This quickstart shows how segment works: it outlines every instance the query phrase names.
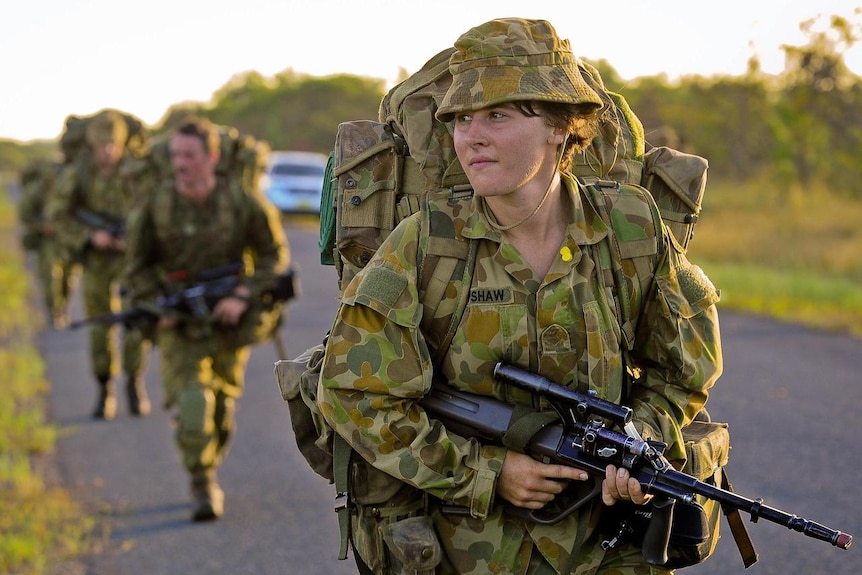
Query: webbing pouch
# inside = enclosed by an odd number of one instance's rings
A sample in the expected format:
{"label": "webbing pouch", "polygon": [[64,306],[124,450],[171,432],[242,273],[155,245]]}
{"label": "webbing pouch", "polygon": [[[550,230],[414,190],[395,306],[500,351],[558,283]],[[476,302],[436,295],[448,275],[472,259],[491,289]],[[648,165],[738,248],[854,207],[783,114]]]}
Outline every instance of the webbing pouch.
{"label": "webbing pouch", "polygon": [[694,227],[699,217],[706,184],[708,163],[705,158],[662,146],[650,149],[644,156],[643,186],[651,192],[665,222],[671,230],[676,241],[685,250],[694,233]]}
{"label": "webbing pouch", "polygon": [[403,140],[394,134],[389,125],[379,122],[363,120],[340,123],[336,138],[333,176],[337,179],[336,218],[336,236],[335,245],[341,260],[335,262],[339,272],[342,290],[360,269],[364,267],[396,224],[396,194],[399,189],[403,162]]}

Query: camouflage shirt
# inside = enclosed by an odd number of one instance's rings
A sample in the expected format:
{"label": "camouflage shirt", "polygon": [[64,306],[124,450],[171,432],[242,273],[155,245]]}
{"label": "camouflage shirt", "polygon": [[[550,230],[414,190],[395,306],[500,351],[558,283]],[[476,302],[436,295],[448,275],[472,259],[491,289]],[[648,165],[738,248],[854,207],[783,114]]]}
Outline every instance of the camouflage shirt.
{"label": "camouflage shirt", "polygon": [[[55,187],[45,207],[47,218],[55,228],[59,240],[73,254],[83,253],[93,229],[76,216],[76,210],[83,209],[122,223],[139,200],[119,167],[115,174],[107,176],[100,173],[96,166],[85,159],[63,167],[57,177]],[[117,251],[112,257],[118,258],[122,255]]]}
{"label": "camouflage shirt", "polygon": [[[429,419],[417,402],[430,389],[435,368],[419,326],[422,310],[417,289],[417,247],[422,237],[417,216],[403,221],[346,289],[330,335],[320,381],[319,404],[326,419],[371,465],[447,503],[469,508],[470,517],[435,514],[436,529],[449,557],[463,573],[521,573],[525,567],[522,543],[529,537],[556,568],[588,537],[589,508],[553,525],[537,525],[506,513],[501,500],[495,499],[496,484],[506,450],[447,432],[438,421]],[[598,247],[610,232],[571,179],[565,178],[565,198],[573,215],[562,249],[544,279],[537,277],[515,248],[488,224],[475,198],[467,216],[455,225],[462,236],[480,241],[467,306],[454,339],[437,369],[452,386],[471,392],[547,409],[538,399],[493,381],[493,366],[500,361],[517,365],[579,390],[594,389],[601,397],[618,403],[623,400],[622,336],[610,288],[599,281]],[[645,437],[667,441],[669,459],[680,466],[685,457],[680,428],[705,406],[707,391],[721,374],[722,362],[716,308],[718,293],[700,269],[690,264],[665,230],[660,230],[654,280],[640,310],[637,335],[630,358],[645,370],[626,401],[634,408],[635,423]]]}
{"label": "camouflage shirt", "polygon": [[225,179],[220,179],[213,193],[202,203],[192,201],[179,194],[171,180],[164,181],[129,217],[126,283],[133,305],[147,304],[163,293],[169,276],[176,277],[178,273],[187,278],[185,286],[181,279],[171,287],[182,289],[189,286],[200,272],[242,262],[246,263],[243,281],[255,296],[288,267],[290,254],[287,239],[275,208],[260,196],[229,187]]}

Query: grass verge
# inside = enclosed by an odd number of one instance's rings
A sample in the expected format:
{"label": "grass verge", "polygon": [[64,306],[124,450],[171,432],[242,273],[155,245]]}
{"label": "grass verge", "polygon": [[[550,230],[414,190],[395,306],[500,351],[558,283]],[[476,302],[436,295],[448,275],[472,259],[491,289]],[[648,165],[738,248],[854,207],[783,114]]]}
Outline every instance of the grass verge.
{"label": "grass verge", "polygon": [[0,279],[4,294],[0,301],[0,370],[3,374],[3,392],[0,396],[0,534],[0,572],[12,575],[40,575],[47,572],[49,566],[80,554],[86,550],[94,523],[61,486],[49,484],[46,464],[55,444],[57,429],[45,420],[47,398],[51,388],[45,377],[45,365],[34,343],[36,333],[33,318],[39,317],[17,237],[17,220],[14,208],[7,194],[0,194]]}

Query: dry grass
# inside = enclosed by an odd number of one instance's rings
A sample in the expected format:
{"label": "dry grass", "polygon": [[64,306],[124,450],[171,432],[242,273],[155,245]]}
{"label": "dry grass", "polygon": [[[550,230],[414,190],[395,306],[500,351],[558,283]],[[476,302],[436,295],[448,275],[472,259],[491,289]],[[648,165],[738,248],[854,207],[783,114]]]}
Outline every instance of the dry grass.
{"label": "dry grass", "polygon": [[780,319],[862,335],[862,199],[853,200],[825,190],[791,191],[781,195],[769,185],[753,184],[735,186],[712,182],[708,190],[703,213],[690,248],[690,258],[703,266],[723,293],[723,307],[770,315]]}

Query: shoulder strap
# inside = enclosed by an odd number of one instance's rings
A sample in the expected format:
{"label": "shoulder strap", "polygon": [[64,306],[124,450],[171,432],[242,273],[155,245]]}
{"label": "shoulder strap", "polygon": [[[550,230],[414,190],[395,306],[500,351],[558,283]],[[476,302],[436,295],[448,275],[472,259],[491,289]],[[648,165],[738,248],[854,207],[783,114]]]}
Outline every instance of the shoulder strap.
{"label": "shoulder strap", "polygon": [[593,179],[584,182],[585,196],[609,228],[608,241],[598,244],[600,265],[610,276],[615,295],[614,299],[624,340],[626,351],[633,349],[637,321],[644,293],[648,290],[653,280],[659,238],[662,228],[662,219],[653,199],[649,192],[638,185]]}
{"label": "shoulder strap", "polygon": [[[456,230],[457,214],[472,197],[472,189],[455,187],[441,191],[430,192],[422,203],[418,261],[419,271],[419,293],[423,308],[422,328],[432,352],[432,359],[437,363],[445,353],[466,307],[475,261],[477,242],[463,238]],[[652,282],[656,260],[658,240],[662,224],[661,216],[649,192],[637,185],[595,179],[585,186],[587,199],[610,228],[608,241],[599,243],[599,262],[605,273],[600,274],[614,286],[615,303],[627,351],[633,348],[637,320],[643,296]]]}
{"label": "shoulder strap", "polygon": [[419,295],[423,308],[421,326],[431,351],[434,364],[438,364],[447,351],[467,304],[478,242],[464,238],[457,232],[456,215],[472,198],[472,189],[452,188],[442,191],[429,193],[422,203],[420,210],[420,238],[417,258]]}

